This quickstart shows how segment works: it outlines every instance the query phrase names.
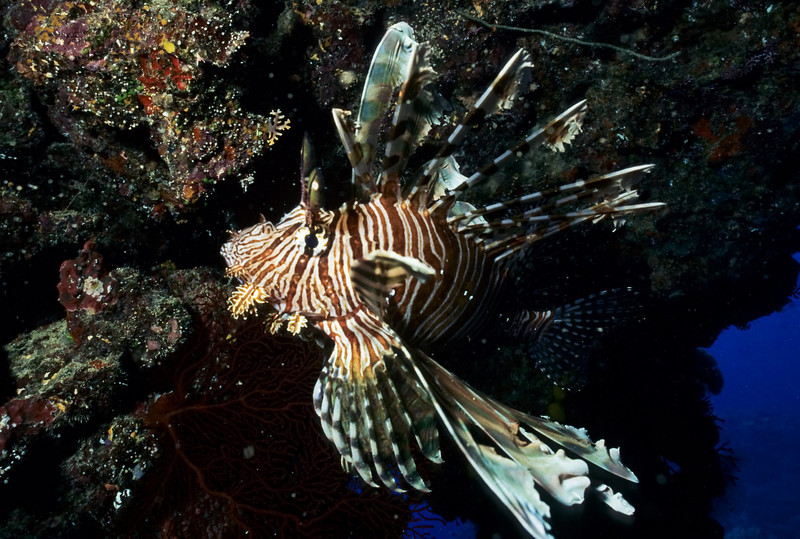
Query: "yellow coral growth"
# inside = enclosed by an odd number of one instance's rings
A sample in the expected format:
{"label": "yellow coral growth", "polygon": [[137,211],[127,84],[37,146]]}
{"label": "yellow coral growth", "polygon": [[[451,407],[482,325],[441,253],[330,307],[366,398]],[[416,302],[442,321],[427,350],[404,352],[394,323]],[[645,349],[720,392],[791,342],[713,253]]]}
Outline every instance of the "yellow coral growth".
{"label": "yellow coral growth", "polygon": [[282,134],[282,132],[288,130],[290,127],[290,120],[284,117],[280,109],[272,111],[270,116],[267,120],[267,145],[272,146]]}
{"label": "yellow coral growth", "polygon": [[249,311],[255,311],[256,303],[264,303],[267,298],[267,293],[265,289],[252,283],[247,283],[238,287],[234,292],[229,300],[229,308],[235,318],[242,316],[246,316]]}

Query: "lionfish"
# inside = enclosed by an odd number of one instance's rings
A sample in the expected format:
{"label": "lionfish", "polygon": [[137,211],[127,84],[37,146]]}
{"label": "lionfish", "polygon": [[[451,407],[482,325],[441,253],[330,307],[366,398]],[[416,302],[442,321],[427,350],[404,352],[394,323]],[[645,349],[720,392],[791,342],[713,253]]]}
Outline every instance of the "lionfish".
{"label": "lionfish", "polygon": [[[504,287],[510,255],[580,223],[614,219],[663,207],[662,203],[636,204],[636,184],[653,165],[641,165],[477,208],[459,199],[472,187],[484,181],[516,157],[541,145],[561,150],[579,130],[587,106],[582,100],[468,177],[462,175],[453,156],[470,130],[486,117],[509,106],[531,61],[528,52],[519,50],[452,131],[436,155],[410,174],[404,174],[410,157],[440,117],[442,99],[431,89],[434,72],[427,59],[428,45],[415,42],[412,27],[402,22],[390,26],[377,48],[368,71],[357,118],[342,109],[332,109],[334,122],[350,163],[357,196],[334,211],[321,207],[321,172],[314,166],[307,137],[301,153],[301,203],[275,224],[265,220],[234,233],[221,250],[230,274],[242,282],[230,299],[230,309],[238,318],[265,302],[272,307],[267,326],[272,333],[284,327],[293,334],[322,333],[326,359],[312,395],[324,433],[340,452],[344,469],[356,472],[366,484],[402,491],[405,485],[423,492],[430,488],[417,469],[418,458],[440,463],[439,430],[443,426],[477,474],[533,537],[548,537],[550,508],[539,496],[537,485],[565,505],[581,503],[590,484],[588,462],[635,483],[638,478],[620,462],[619,449],[608,449],[602,439],[594,444],[583,430],[514,410],[476,391],[423,352],[460,341],[492,325],[505,324],[508,332],[555,351],[566,333],[579,336],[606,307],[601,293],[553,311],[510,310],[499,298]],[[631,515],[634,507],[604,484],[592,489],[613,509]],[[381,122],[395,104],[383,160],[377,160]]]}

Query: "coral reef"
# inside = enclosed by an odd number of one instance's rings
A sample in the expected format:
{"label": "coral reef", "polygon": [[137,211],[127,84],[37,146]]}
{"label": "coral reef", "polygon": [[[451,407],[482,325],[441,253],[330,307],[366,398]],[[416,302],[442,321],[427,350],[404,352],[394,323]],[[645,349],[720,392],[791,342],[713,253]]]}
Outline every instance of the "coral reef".
{"label": "coral reef", "polygon": [[[277,110],[268,118],[244,111],[239,104],[240,92],[233,86],[222,87],[211,69],[226,67],[248,36],[247,32],[233,29],[231,15],[213,4],[164,0],[136,6],[126,2],[52,2],[40,5],[22,3],[13,10],[10,17],[19,33],[11,46],[9,58],[19,73],[33,82],[48,104],[48,117],[79,149],[90,152],[103,166],[121,177],[119,190],[122,195],[141,199],[141,203],[151,208],[162,203],[174,210],[195,202],[205,189],[204,183],[215,182],[248,167],[290,124]],[[139,128],[149,135],[149,146],[122,133]]]}
{"label": "coral reef", "polygon": [[[0,472],[12,486],[25,479],[26,470],[18,463],[37,458],[43,447],[59,444],[60,471],[45,481],[66,495],[46,509],[29,507],[30,515],[14,508],[2,536],[18,533],[65,533],[69,514],[82,521],[80,529],[130,530],[134,525],[140,534],[159,533],[182,537],[239,535],[246,533],[318,537],[330,529],[342,529],[356,517],[361,523],[359,537],[401,535],[419,509],[412,509],[413,498],[381,492],[362,493],[351,487],[337,460],[329,453],[308,396],[322,362],[316,347],[287,337],[269,336],[258,321],[235,326],[223,307],[230,291],[219,283],[218,274],[200,270],[169,272],[145,285],[142,275],[126,267],[105,273],[99,265],[100,255],[87,249],[62,266],[78,271],[83,279],[114,279],[114,292],[101,301],[95,296],[86,301],[86,284],[64,302],[70,310],[66,321],[57,322],[11,342],[6,348],[18,395],[1,407]],[[63,272],[62,284],[73,282],[74,271]],[[360,515],[365,502],[371,507],[369,515]],[[29,515],[42,516],[35,525]]]}
{"label": "coral reef", "polygon": [[[668,202],[667,213],[619,228],[582,231],[532,253],[515,268],[519,293],[551,305],[605,288],[630,285],[640,290],[645,322],[608,337],[582,391],[556,395],[512,347],[460,351],[449,367],[487,392],[503,395],[513,406],[539,413],[549,405],[567,421],[606,434],[641,480],[638,492],[626,496],[639,509],[634,523],[612,523],[591,503],[581,515],[561,511],[552,518],[561,538],[605,533],[616,537],[713,536],[720,531],[707,516],[710,502],[723,488],[725,470],[706,393],[719,390],[725,367],[696,352],[730,324],[740,325],[779,308],[795,290],[798,267],[790,255],[800,249],[800,176],[794,164],[800,125],[795,81],[800,64],[800,7],[773,2],[511,1],[408,3],[293,2],[253,8],[249,2],[158,1],[142,2],[28,0],[3,4],[0,46],[0,270],[3,301],[9,313],[0,329],[4,346],[0,407],[0,499],[16,501],[0,508],[0,536],[110,534],[133,522],[181,535],[214,526],[220,537],[301,525],[303,508],[318,517],[298,534],[355,517],[371,522],[364,530],[397,534],[406,522],[419,520],[409,501],[366,490],[359,501],[317,430],[310,397],[316,357],[304,343],[264,336],[252,325],[233,326],[223,305],[228,290],[217,254],[228,230],[253,221],[265,207],[274,221],[296,201],[299,137],[308,130],[324,168],[330,207],[345,197],[349,175],[330,121],[330,106],[354,107],[371,51],[387,25],[405,19],[430,45],[440,91],[460,113],[490,81],[498,65],[520,46],[530,50],[535,65],[528,93],[512,113],[492,118],[459,159],[465,170],[479,166],[514,142],[509,136],[586,96],[590,107],[583,130],[566,155],[548,153],[527,158],[510,172],[509,194],[635,163],[654,162],[645,198]],[[446,518],[473,518],[482,533],[516,534],[472,490],[453,457],[433,475],[432,508]],[[280,501],[276,515],[254,524],[264,505],[245,508],[260,493]],[[270,112],[280,108],[293,126],[268,152],[269,133],[281,133]],[[304,476],[293,499],[280,469]],[[597,44],[614,45],[668,61],[647,61]],[[492,24],[548,31],[577,41],[497,27]],[[222,469],[241,473],[242,489],[223,478]],[[309,491],[324,496],[326,506],[309,506]],[[459,11],[489,23],[490,28],[459,15]],[[278,432],[273,444],[260,431]],[[348,511],[335,512],[340,498]]]}
{"label": "coral reef", "polygon": [[[307,397],[316,379],[321,362],[318,352],[309,345],[287,337],[277,339],[265,334],[262,322],[253,321],[231,334],[227,342],[218,342],[197,354],[189,354],[177,371],[175,389],[150,401],[144,418],[145,424],[162,440],[158,466],[157,492],[133,491],[140,504],[130,510],[168,534],[187,537],[240,534],[317,537],[326,535],[330,529],[344,529],[357,518],[359,522],[358,537],[401,536],[412,514],[408,499],[378,491],[359,493],[348,486],[348,480],[334,456],[330,455]],[[196,490],[195,498],[183,499],[175,496],[185,490]],[[206,508],[207,516],[193,518],[197,506]],[[361,513],[365,502],[371,508],[367,514]]]}
{"label": "coral reef", "polygon": [[59,270],[61,277],[57,287],[59,294],[59,301],[69,313],[78,309],[86,310],[93,314],[103,310],[106,306],[114,303],[119,281],[102,271],[102,255],[91,250],[94,246],[90,239],[84,246],[78,257],[63,262]]}

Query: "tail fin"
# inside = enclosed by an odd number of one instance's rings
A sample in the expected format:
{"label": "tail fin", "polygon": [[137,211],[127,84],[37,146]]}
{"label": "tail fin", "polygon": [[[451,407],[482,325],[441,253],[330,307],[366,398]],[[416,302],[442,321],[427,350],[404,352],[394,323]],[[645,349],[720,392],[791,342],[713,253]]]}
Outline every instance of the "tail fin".
{"label": "tail fin", "polygon": [[[564,505],[582,504],[587,489],[591,483],[587,461],[629,481],[638,482],[636,476],[620,462],[619,449],[607,449],[603,440],[593,443],[585,431],[521,413],[477,392],[429,357],[420,352],[413,361],[401,355],[396,356],[406,363],[405,368],[413,370],[430,394],[439,419],[473,468],[489,488],[514,515],[527,532],[537,539],[549,537],[550,524],[546,520],[550,515],[550,508],[540,497],[534,486],[538,485]],[[607,485],[597,485],[596,492],[610,508],[625,514],[632,514],[635,509],[619,494],[614,494]],[[576,455],[577,459],[568,457],[564,449]],[[561,446],[554,451],[551,446]]]}

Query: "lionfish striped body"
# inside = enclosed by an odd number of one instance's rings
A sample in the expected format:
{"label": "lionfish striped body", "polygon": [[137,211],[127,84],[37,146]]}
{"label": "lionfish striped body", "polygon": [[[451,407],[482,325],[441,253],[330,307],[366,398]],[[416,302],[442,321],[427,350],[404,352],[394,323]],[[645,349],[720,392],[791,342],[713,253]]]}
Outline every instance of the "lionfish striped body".
{"label": "lionfish striped body", "polygon": [[[268,327],[273,332],[284,326],[295,335],[311,325],[327,336],[327,359],[314,391],[314,403],[325,433],[341,453],[345,466],[354,468],[366,483],[401,490],[397,475],[413,489],[428,490],[416,469],[413,444],[430,460],[440,462],[437,419],[464,454],[471,466],[533,537],[547,537],[549,509],[534,490],[535,483],[565,504],[580,503],[590,482],[586,460],[633,482],[636,477],[620,463],[618,451],[590,441],[582,430],[523,414],[476,392],[422,352],[462,339],[502,319],[508,321],[507,330],[533,340],[545,340],[554,327],[580,333],[585,311],[578,304],[542,313],[519,309],[513,313],[501,302],[506,259],[527,245],[581,223],[658,209],[662,204],[631,204],[636,198],[635,184],[651,166],[640,166],[479,208],[457,200],[472,186],[484,180],[517,155],[543,144],[559,150],[578,130],[586,105],[580,102],[470,177],[462,176],[452,156],[472,126],[487,115],[508,106],[530,59],[522,49],[512,58],[436,155],[409,179],[403,178],[408,158],[436,120],[439,105],[428,87],[434,75],[426,60],[426,45],[415,43],[410,26],[400,22],[388,30],[372,59],[356,124],[343,110],[333,109],[334,120],[353,169],[353,181],[362,196],[331,212],[321,207],[319,191],[320,173],[312,164],[310,145],[305,140],[302,155],[303,192],[300,204],[275,225],[264,221],[235,233],[222,250],[230,274],[243,282],[231,299],[231,309],[237,317],[266,302],[273,308]],[[399,95],[380,173],[375,166],[380,124],[398,87]],[[596,490],[612,508],[629,514],[634,509],[603,484]],[[579,458],[568,458],[562,448],[554,452],[542,439],[567,448]],[[602,311],[602,298],[585,302]],[[512,218],[500,216],[521,207]],[[565,209],[583,203],[584,207],[571,211]]]}

